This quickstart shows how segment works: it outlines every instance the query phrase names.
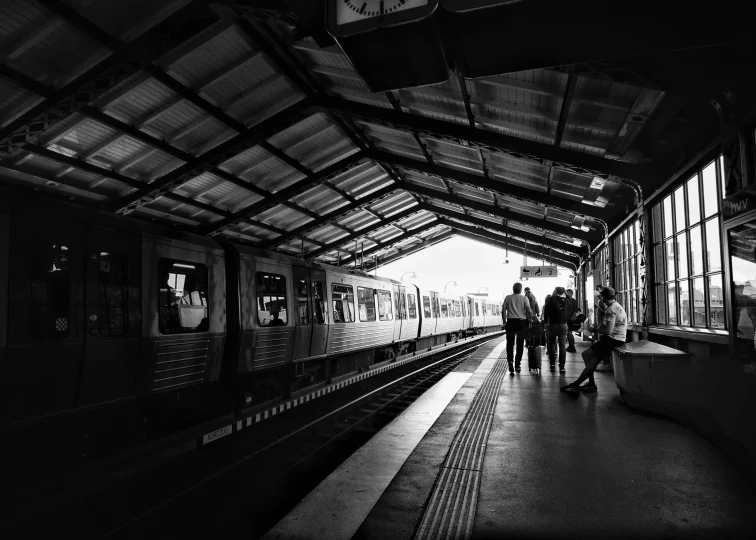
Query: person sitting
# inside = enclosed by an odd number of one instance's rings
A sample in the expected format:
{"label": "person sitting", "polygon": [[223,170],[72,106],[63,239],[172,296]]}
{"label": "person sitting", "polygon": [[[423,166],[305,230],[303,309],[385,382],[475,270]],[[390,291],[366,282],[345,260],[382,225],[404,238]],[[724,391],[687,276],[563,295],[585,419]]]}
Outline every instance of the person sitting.
{"label": "person sitting", "polygon": [[285,326],[286,322],[279,318],[279,312],[277,311],[272,311],[271,314],[272,318],[269,323],[269,326]]}

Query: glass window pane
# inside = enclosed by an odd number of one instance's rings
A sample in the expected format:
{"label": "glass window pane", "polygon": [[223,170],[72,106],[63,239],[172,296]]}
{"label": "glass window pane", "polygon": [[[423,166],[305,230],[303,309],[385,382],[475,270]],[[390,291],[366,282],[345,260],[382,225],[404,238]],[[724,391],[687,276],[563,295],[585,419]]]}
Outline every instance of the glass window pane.
{"label": "glass window pane", "polygon": [[669,325],[678,325],[677,310],[676,303],[677,299],[677,295],[675,282],[667,284],[667,302]]}
{"label": "glass window pane", "polygon": [[690,226],[700,222],[700,202],[698,180],[698,175],[696,175],[687,182],[688,198],[688,206],[689,204],[688,212]]}
{"label": "glass window pane", "polygon": [[358,287],[358,300],[359,320],[362,322],[371,322],[376,320],[375,305],[374,292],[372,288],[366,288]]}
{"label": "glass window pane", "polygon": [[665,281],[665,269],[666,265],[664,255],[664,249],[665,245],[663,244],[657,244],[654,249],[654,260],[655,266],[654,277],[655,283],[661,283]]}
{"label": "glass window pane", "polygon": [[687,241],[687,236],[684,232],[676,237],[677,242],[678,272],[678,278],[684,278],[688,277],[688,265],[687,250],[688,246]]}
{"label": "glass window pane", "polygon": [[296,284],[297,286],[297,292],[298,324],[303,325],[309,324],[309,311],[308,292],[309,286],[307,280],[297,280]]}
{"label": "glass window pane", "polygon": [[70,331],[70,314],[71,281],[69,265],[69,251],[67,246],[50,244],[38,246],[33,250],[29,268],[30,288],[30,311],[29,318],[31,339],[36,341],[57,340],[68,338]]}
{"label": "glass window pane", "polygon": [[652,215],[653,225],[653,239],[654,243],[660,242],[662,239],[662,231],[661,204],[658,204],[653,207]]}
{"label": "glass window pane", "polygon": [[640,247],[641,237],[640,224],[637,219],[634,224],[635,238],[634,250],[633,254],[637,254],[640,252],[641,246]]}
{"label": "glass window pane", "polygon": [[426,319],[432,317],[430,304],[430,300],[428,296],[423,296],[423,315]]}
{"label": "glass window pane", "polygon": [[656,288],[656,292],[657,318],[656,320],[658,324],[667,324],[667,320],[666,315],[667,311],[666,308],[667,304],[665,298],[666,293],[664,285],[657,285]]}
{"label": "glass window pane", "polygon": [[703,278],[696,278],[692,280],[693,306],[693,318],[692,322],[693,326],[702,327],[707,327],[706,314],[706,309],[704,283]]}
{"label": "glass window pane", "polygon": [[721,271],[722,267],[721,260],[721,244],[720,239],[719,224],[717,218],[709,221],[705,223],[706,231],[707,255],[707,272]]}
{"label": "glass window pane", "polygon": [[716,170],[715,163],[713,162],[704,169],[702,174],[703,180],[704,217],[709,217],[717,212],[719,207],[719,200],[717,195],[716,176]]}
{"label": "glass window pane", "polygon": [[333,284],[332,285],[333,319],[334,323],[347,323],[354,322],[355,318],[354,305],[354,295],[352,286]]}
{"label": "glass window pane", "polygon": [[667,239],[666,244],[665,255],[667,263],[667,271],[666,275],[668,280],[675,279],[675,258],[674,243],[674,239]]}
{"label": "glass window pane", "polygon": [[417,319],[416,298],[414,294],[407,294],[408,307],[409,313],[409,319]]}
{"label": "glass window pane", "polygon": [[699,275],[703,273],[703,258],[702,249],[701,228],[700,225],[691,229],[689,233],[690,249],[690,266],[691,264],[690,273],[692,275]]}
{"label": "glass window pane", "polygon": [[[161,333],[166,334],[203,332],[208,332],[208,314],[207,301],[208,279],[206,266],[196,263],[166,259],[160,259],[159,264],[160,279],[159,300],[160,305],[159,326]],[[257,273],[258,289],[261,274]],[[285,316],[285,298],[281,297],[284,301],[283,307]]]}
{"label": "glass window pane", "polygon": [[672,220],[672,198],[673,197],[669,196],[664,199],[663,203],[664,217],[664,238],[670,237],[673,233]]}
{"label": "glass window pane", "polygon": [[[128,309],[127,305],[128,293],[128,261],[125,254],[101,252],[99,258],[99,305],[97,322],[99,330],[99,335],[111,337],[124,336],[128,331]],[[192,292],[195,298],[200,296],[196,290]],[[201,300],[192,304],[202,305]]]}
{"label": "glass window pane", "polygon": [[680,231],[684,230],[686,225],[685,218],[685,203],[684,186],[682,186],[676,190],[674,194],[675,200],[675,215],[676,231]]}
{"label": "glass window pane", "polygon": [[680,307],[680,324],[683,326],[690,326],[690,311],[689,288],[689,284],[688,280],[682,280],[678,282],[678,288],[679,298],[678,303]]}
{"label": "glass window pane", "polygon": [[316,324],[321,324],[325,323],[325,315],[326,309],[325,304],[325,300],[322,282],[313,282],[313,294],[315,318]]}
{"label": "glass window pane", "polygon": [[727,196],[726,185],[726,177],[724,163],[724,155],[720,155],[719,159],[719,163],[721,183],[721,193],[723,198]]}
{"label": "glass window pane", "polygon": [[[716,274],[708,277],[709,285],[709,297],[708,297],[710,313],[710,327],[715,328],[725,328],[725,320],[722,283],[722,274]],[[738,334],[738,338],[743,337]]]}

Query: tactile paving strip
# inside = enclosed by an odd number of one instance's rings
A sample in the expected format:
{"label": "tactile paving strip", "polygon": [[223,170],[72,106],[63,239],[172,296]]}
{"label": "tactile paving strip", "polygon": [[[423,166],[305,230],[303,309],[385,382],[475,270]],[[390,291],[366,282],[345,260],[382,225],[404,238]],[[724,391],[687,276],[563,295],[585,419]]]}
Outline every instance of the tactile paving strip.
{"label": "tactile paving strip", "polygon": [[479,389],[453,440],[430,499],[415,536],[415,540],[450,538],[459,539],[471,539],[486,446],[493,420],[497,398],[503,380],[507,372],[507,363],[503,349],[497,361]]}

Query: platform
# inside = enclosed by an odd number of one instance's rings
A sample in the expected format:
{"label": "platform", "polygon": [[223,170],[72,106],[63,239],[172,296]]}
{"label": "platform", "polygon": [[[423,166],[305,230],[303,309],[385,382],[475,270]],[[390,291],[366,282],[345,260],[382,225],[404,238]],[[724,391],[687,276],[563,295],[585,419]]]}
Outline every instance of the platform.
{"label": "platform", "polygon": [[565,376],[553,371],[528,372],[526,360],[520,373],[511,377],[507,371],[503,338],[486,345],[422,397],[325,480],[266,535],[266,539],[348,538],[401,540],[418,538],[751,538],[756,530],[756,492],[712,444],[692,431],[666,418],[635,412],[622,402],[611,372],[596,374],[598,393],[574,395],[560,392],[558,387],[576,378],[583,366],[580,354],[587,344],[577,343],[578,354],[568,354]]}

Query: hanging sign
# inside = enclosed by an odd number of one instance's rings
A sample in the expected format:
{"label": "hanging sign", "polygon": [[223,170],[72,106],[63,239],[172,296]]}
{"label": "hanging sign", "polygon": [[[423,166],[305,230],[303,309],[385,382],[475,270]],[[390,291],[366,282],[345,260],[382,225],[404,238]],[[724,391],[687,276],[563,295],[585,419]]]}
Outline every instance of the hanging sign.
{"label": "hanging sign", "polygon": [[557,277],[558,273],[557,266],[521,266],[521,273],[520,278],[541,277]]}

